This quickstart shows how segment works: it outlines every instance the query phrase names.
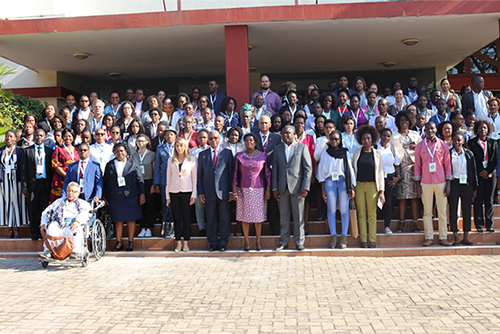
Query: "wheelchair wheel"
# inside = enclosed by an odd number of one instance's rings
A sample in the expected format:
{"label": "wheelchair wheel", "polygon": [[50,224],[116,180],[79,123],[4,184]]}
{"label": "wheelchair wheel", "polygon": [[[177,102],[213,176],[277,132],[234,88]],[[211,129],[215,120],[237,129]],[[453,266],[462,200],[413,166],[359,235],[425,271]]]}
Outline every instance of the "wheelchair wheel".
{"label": "wheelchair wheel", "polygon": [[41,261],[41,264],[43,268],[47,268],[48,266],[48,262],[46,261]]}
{"label": "wheelchair wheel", "polygon": [[95,255],[96,260],[100,260],[100,259],[103,255],[105,253],[106,247],[106,235],[104,226],[101,221],[98,219],[94,222],[92,229],[92,234],[91,232],[92,238],[92,250],[94,257]]}

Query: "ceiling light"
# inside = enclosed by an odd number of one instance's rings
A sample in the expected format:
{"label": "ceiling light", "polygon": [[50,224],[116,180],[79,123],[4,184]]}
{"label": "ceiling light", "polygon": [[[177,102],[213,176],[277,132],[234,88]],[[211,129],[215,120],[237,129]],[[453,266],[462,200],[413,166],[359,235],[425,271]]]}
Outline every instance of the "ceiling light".
{"label": "ceiling light", "polygon": [[257,71],[257,67],[251,66],[249,68],[249,72],[256,72]]}
{"label": "ceiling light", "polygon": [[109,75],[110,76],[114,78],[118,78],[122,76],[122,72],[110,72]]}
{"label": "ceiling light", "polygon": [[402,43],[406,45],[407,46],[413,46],[417,44],[418,42],[419,44],[419,39],[415,38],[410,38],[402,40]]}
{"label": "ceiling light", "polygon": [[74,53],[73,56],[74,57],[79,60],[84,60],[88,58],[89,56],[89,54],[84,52],[76,52],[78,53]]}
{"label": "ceiling light", "polygon": [[248,51],[251,51],[254,47],[252,45],[248,45]]}
{"label": "ceiling light", "polygon": [[396,66],[396,62],[390,61],[386,62],[383,62],[382,65],[387,68],[390,68],[394,66],[395,64]]}

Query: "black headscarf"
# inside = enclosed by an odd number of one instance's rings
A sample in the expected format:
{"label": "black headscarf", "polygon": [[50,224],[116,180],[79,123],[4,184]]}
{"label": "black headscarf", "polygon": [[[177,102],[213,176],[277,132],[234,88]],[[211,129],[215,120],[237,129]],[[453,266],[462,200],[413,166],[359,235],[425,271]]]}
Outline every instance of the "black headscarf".
{"label": "black headscarf", "polygon": [[348,162],[348,149],[342,147],[334,148],[327,144],[328,145],[327,152],[331,157],[338,159],[342,159],[344,163],[344,173],[347,193],[348,193],[352,190],[351,175],[351,174]]}

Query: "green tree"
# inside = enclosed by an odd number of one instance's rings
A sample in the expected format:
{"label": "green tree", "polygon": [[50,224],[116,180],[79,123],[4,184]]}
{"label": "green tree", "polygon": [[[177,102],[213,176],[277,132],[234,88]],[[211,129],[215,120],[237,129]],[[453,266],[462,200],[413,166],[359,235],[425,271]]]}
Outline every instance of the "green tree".
{"label": "green tree", "polygon": [[[15,69],[4,63],[3,63],[1,64],[0,65],[0,76],[2,76],[16,73]],[[2,98],[8,101],[12,99],[14,95],[12,92],[4,90],[0,82],[0,99]]]}

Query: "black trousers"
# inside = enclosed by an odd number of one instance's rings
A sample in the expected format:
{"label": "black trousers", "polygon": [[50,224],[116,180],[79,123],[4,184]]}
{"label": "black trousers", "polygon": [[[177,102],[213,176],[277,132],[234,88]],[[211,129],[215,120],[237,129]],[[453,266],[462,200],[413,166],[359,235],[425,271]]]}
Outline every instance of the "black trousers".
{"label": "black trousers", "polygon": [[35,187],[33,192],[29,194],[29,207],[30,227],[30,231],[32,235],[32,238],[36,238],[40,237],[40,229],[41,215],[43,211],[49,204],[49,200],[50,188],[48,187],[45,179],[38,179],[35,183]]}
{"label": "black trousers", "polygon": [[459,197],[461,200],[461,204],[463,219],[463,231],[468,233],[471,229],[471,216],[473,188],[472,185],[460,184],[458,179],[451,181],[451,189],[449,197],[448,195],[449,211],[449,217],[450,227],[452,232],[458,232],[458,225],[457,223],[458,219],[457,214]]}
{"label": "black trousers", "polygon": [[383,212],[384,222],[384,227],[386,228],[390,227],[393,211],[393,197],[395,189],[395,187],[391,187],[388,183],[388,182],[393,180],[394,179],[392,178],[396,176],[396,173],[391,174],[388,174],[386,179],[385,180],[385,201],[382,212]]}
{"label": "black trousers", "polygon": [[155,221],[155,203],[153,195],[149,192],[153,183],[153,180],[144,180],[145,186],[145,191],[146,203],[141,206],[142,212],[142,217],[139,221],[141,228],[147,228],[152,229]]}
{"label": "black trousers", "polygon": [[[479,176],[479,185],[477,191],[477,195],[474,201],[474,218],[476,227],[487,228],[494,227],[493,217],[494,209],[493,204],[494,196],[494,192],[496,185],[496,177],[493,177],[489,179],[484,179]],[[483,202],[484,204],[484,216],[483,213]]]}
{"label": "black trousers", "polygon": [[[177,241],[181,240],[182,229],[183,231],[183,237],[185,241],[189,241],[191,232],[191,216],[192,208],[189,204],[192,192],[181,192],[179,193],[170,193],[171,205],[171,209],[173,217],[174,223],[175,237]],[[184,223],[182,228],[181,218],[184,218]]]}

